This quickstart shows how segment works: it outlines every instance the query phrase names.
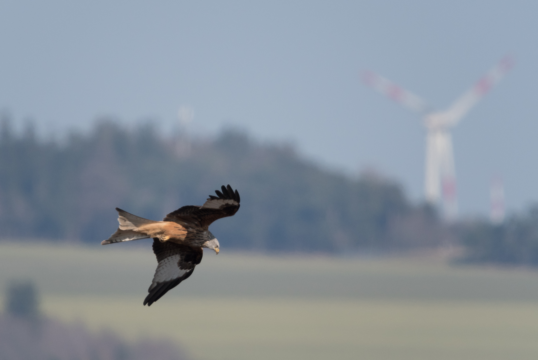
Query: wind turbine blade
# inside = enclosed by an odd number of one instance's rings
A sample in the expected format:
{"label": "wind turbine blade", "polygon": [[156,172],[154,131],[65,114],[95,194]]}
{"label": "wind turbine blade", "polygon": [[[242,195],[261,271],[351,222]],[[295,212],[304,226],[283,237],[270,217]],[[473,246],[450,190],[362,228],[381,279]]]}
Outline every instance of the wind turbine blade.
{"label": "wind turbine blade", "polygon": [[421,114],[428,112],[429,108],[424,100],[423,100],[418,96],[406,90],[385,78],[369,71],[365,71],[361,76],[364,83],[386,96],[400,104],[412,110]]}
{"label": "wind turbine blade", "polygon": [[447,125],[456,125],[462,118],[486,93],[503,78],[506,73],[513,67],[514,63],[513,59],[509,57],[505,57],[470,89],[454,103],[445,113],[447,121]]}

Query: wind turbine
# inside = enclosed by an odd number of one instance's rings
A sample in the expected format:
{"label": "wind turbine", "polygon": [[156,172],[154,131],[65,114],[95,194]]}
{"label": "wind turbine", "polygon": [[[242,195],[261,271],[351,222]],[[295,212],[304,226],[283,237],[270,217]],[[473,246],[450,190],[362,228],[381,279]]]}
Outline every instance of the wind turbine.
{"label": "wind turbine", "polygon": [[457,125],[472,107],[500,80],[513,65],[513,60],[509,57],[505,57],[471,88],[458,99],[445,111],[434,111],[419,97],[384,78],[372,72],[363,72],[362,79],[366,84],[404,106],[419,114],[422,118],[427,131],[426,138],[426,157],[424,191],[426,200],[435,206],[438,202],[442,197],[442,205],[445,218],[450,221],[456,218],[458,210],[456,192],[456,180],[452,142],[450,130]]}

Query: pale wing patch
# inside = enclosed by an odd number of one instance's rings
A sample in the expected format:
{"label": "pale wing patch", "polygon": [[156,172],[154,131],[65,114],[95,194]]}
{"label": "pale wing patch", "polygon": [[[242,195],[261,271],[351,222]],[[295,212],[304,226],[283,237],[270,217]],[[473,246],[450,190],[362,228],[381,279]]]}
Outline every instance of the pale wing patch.
{"label": "pale wing patch", "polygon": [[201,208],[219,209],[223,206],[226,205],[234,205],[236,206],[240,204],[235,200],[231,199],[222,199],[218,198],[220,199],[210,199],[205,202]]}
{"label": "pale wing patch", "polygon": [[159,262],[158,266],[155,273],[152,284],[149,290],[150,291],[156,286],[161,283],[173,280],[181,277],[193,269],[186,269],[182,270],[179,266],[180,255],[178,254],[166,258]]}

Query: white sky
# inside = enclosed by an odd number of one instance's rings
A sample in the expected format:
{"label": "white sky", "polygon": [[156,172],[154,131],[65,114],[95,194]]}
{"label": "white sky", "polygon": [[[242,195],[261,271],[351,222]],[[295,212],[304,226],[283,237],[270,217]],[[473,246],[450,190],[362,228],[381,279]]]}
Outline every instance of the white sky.
{"label": "white sky", "polygon": [[371,69],[408,88],[442,110],[508,53],[516,59],[516,66],[505,79],[474,108],[453,133],[460,207],[464,213],[489,213],[489,183],[496,174],[504,179],[508,210],[519,210],[538,200],[538,168],[534,162],[538,149],[538,20],[538,2],[534,1],[245,1],[86,1],[0,1],[0,108],[7,109],[18,122],[31,116],[42,133],[64,132],[72,128],[87,129],[98,116],[110,115],[129,123],[150,117],[169,127],[177,123],[178,108],[184,104],[194,108],[193,132],[212,135],[226,125],[238,126],[262,140],[292,141],[304,155],[331,167],[353,174],[369,166],[400,181],[414,200],[422,197],[424,156],[424,130],[416,115],[367,88],[358,77],[363,69]]}

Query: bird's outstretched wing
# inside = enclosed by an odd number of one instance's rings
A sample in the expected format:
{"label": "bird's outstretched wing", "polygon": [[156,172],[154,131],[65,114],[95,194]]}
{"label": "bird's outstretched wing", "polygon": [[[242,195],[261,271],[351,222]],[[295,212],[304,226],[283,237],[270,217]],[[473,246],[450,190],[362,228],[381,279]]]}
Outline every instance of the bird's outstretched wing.
{"label": "bird's outstretched wing", "polygon": [[157,258],[158,264],[152,283],[148,290],[149,293],[144,301],[144,305],[150,306],[159,299],[166,293],[186,279],[193,273],[195,266],[201,262],[204,251],[200,248],[194,248],[189,246],[168,242],[162,242],[154,237],[153,250]]}
{"label": "bird's outstretched wing", "polygon": [[210,195],[206,202],[201,206],[184,206],[177,210],[167,215],[164,219],[164,221],[172,221],[185,226],[186,225],[194,224],[206,229],[210,224],[216,220],[224,217],[233,216],[238,210],[240,206],[240,197],[238,191],[232,189],[230,185],[220,187],[222,191],[216,190],[215,192],[217,196]]}

